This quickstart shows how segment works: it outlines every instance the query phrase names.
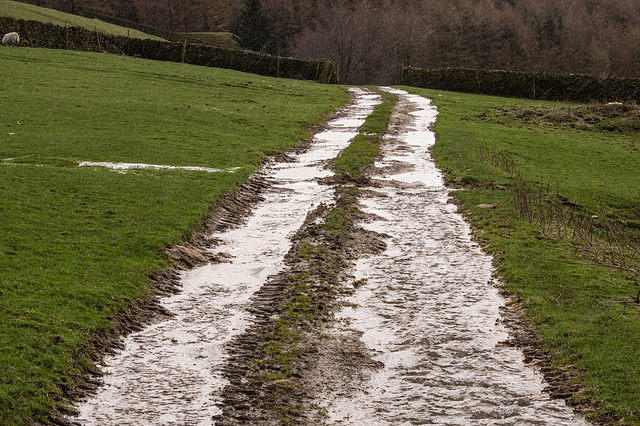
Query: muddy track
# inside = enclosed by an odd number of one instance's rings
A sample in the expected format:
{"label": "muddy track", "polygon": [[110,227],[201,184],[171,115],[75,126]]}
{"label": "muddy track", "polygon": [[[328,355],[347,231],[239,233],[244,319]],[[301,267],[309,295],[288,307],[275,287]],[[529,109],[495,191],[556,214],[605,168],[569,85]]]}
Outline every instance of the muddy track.
{"label": "muddy track", "polygon": [[[249,215],[256,203],[263,199],[261,193],[270,185],[259,172],[247,182],[243,184],[236,190],[226,195],[213,209],[207,221],[203,224],[202,231],[194,237],[193,242],[180,247],[188,250],[178,250],[174,247],[168,249],[167,253],[179,253],[173,256],[176,261],[176,265],[149,277],[153,283],[151,288],[156,297],[137,301],[128,310],[117,315],[112,320],[113,326],[107,331],[97,334],[87,341],[92,365],[99,365],[104,362],[105,356],[112,355],[124,349],[122,338],[153,324],[170,318],[174,315],[161,304],[161,298],[181,292],[181,272],[207,262],[220,262],[225,260],[217,256],[207,254],[206,250],[216,246],[217,240],[211,238],[212,232],[220,232],[243,223]],[[72,403],[92,396],[102,384],[103,372],[96,368],[92,368],[86,371],[90,378],[78,381],[82,384],[74,387],[61,385],[64,392],[64,400]],[[52,424],[68,425],[79,424],[69,418],[55,415],[51,420]],[[78,415],[77,411],[71,409],[66,415]],[[301,147],[308,145],[306,141]]]}
{"label": "muddy track", "polygon": [[[218,367],[226,385],[216,394],[218,411],[208,419],[222,425],[245,424],[315,424],[340,422],[327,413],[327,400],[346,400],[367,388],[372,377],[385,368],[379,352],[363,341],[363,332],[354,327],[340,325],[336,320],[344,308],[357,307],[351,299],[367,281],[354,276],[354,266],[358,261],[384,252],[389,235],[362,226],[381,218],[361,207],[359,199],[380,197],[373,175],[402,174],[413,168],[399,161],[390,161],[373,170],[370,177],[361,178],[358,182],[339,181],[324,177],[325,185],[341,185],[333,190],[329,200],[318,205],[308,214],[293,236],[281,268],[261,283],[245,305],[249,314],[248,325],[224,344],[226,353]],[[206,263],[236,261],[229,254],[217,251],[223,242],[218,235],[247,221],[258,204],[264,201],[266,194],[290,189],[275,188],[271,177],[261,174],[221,201],[202,231],[186,249],[171,254],[182,266],[154,277],[159,297],[184,292],[183,283],[191,268]],[[548,390],[552,397],[565,398],[575,390],[569,383],[572,377],[549,369],[550,358],[538,336],[529,328],[516,303],[508,303],[502,308],[503,322],[511,329],[511,336],[499,345],[522,348],[526,363],[541,367],[550,384]],[[106,352],[123,349],[120,336],[175,315],[155,299],[138,304],[131,312],[116,319],[116,327],[110,335],[101,336],[96,345]],[[409,114],[416,108],[405,101],[395,112],[390,134],[401,134],[414,120]],[[206,419],[195,421],[186,409],[181,421],[168,416],[165,424],[186,424],[207,423]],[[117,421],[108,416],[101,421],[88,421],[81,424],[134,424],[134,421]],[[82,390],[69,392],[74,397],[96,388],[97,380]],[[415,186],[400,184],[399,191],[411,192]],[[157,423],[159,414],[148,414]],[[410,150],[406,147],[396,146],[397,151]],[[204,397],[212,397],[207,387]],[[340,217],[339,226],[331,222]],[[306,152],[308,145],[296,154]],[[290,160],[286,155],[279,160]],[[194,406],[191,410],[203,410]],[[99,363],[104,359],[96,356]]]}
{"label": "muddy track", "polygon": [[[224,409],[215,424],[272,424],[288,420],[318,421],[319,412],[310,405],[317,390],[349,393],[367,376],[367,370],[378,366],[356,334],[340,336],[323,332],[332,319],[341,297],[354,291],[348,283],[354,280],[349,274],[356,258],[383,251],[386,246],[378,234],[353,225],[355,221],[363,216],[357,209],[356,188],[339,188],[336,204],[329,207],[322,205],[308,215],[303,225],[293,238],[293,246],[285,258],[287,270],[270,279],[253,297],[251,310],[255,319],[248,331],[237,338],[230,345],[231,358],[224,371],[230,383],[223,392]],[[277,320],[282,318],[287,305],[301,295],[294,288],[303,286],[310,302],[299,309],[307,311],[287,331],[297,335],[289,345],[295,345],[296,355],[287,366],[276,360],[276,354],[268,350],[270,342],[279,340]],[[337,236],[324,226],[328,214],[338,208],[352,213],[344,217],[349,222]],[[314,253],[305,254],[304,246],[323,247]]]}
{"label": "muddy track", "polygon": [[[174,315],[162,305],[161,298],[182,292],[181,273],[206,262],[219,262],[224,260],[217,256],[212,256],[206,252],[215,248],[220,241],[212,235],[243,225],[257,204],[263,199],[263,193],[272,185],[261,172],[257,172],[235,190],[226,194],[221,200],[216,202],[198,234],[193,234],[193,241],[182,246],[168,248],[167,253],[176,261],[175,265],[149,277],[152,283],[151,289],[155,297],[139,300],[133,303],[128,310],[117,314],[112,320],[113,325],[109,330],[96,334],[87,340],[87,351],[91,365],[102,365],[106,356],[112,355],[124,348],[122,338],[140,330],[149,325],[169,319]],[[64,393],[62,398],[66,403],[74,404],[78,401],[92,396],[102,384],[103,373],[99,368],[92,367],[83,372],[90,378],[82,378],[79,373],[76,379],[79,385],[75,386],[60,384]],[[293,161],[292,155],[303,153],[311,146],[313,140],[304,140],[287,153],[278,155],[263,161],[263,167],[276,161],[285,162]],[[55,415],[51,419],[51,423],[64,425],[77,424],[67,417]],[[338,119],[345,112],[339,111],[326,120]],[[323,131],[325,124],[315,126],[315,132]],[[71,409],[65,414],[73,416],[78,414],[76,410]],[[86,364],[80,360],[78,364]]]}
{"label": "muddy track", "polygon": [[[327,176],[322,167],[323,158],[331,159],[346,145],[373,107],[372,100],[378,96],[366,91],[354,90],[357,100],[329,121],[336,131],[316,133],[313,144],[309,141],[289,154],[268,162],[266,174],[262,173],[219,203],[201,234],[190,245],[170,248],[167,253],[178,261],[179,266],[155,277],[157,295],[168,297],[141,302],[134,307],[131,313],[115,319],[116,327],[107,335],[99,336],[94,345],[100,349],[94,361],[112,374],[103,376],[104,384],[93,381],[85,388],[68,394],[74,399],[81,395],[90,395],[78,408],[79,419],[63,420],[85,424],[109,424],[162,423],[181,424],[210,423],[212,414],[219,410],[219,394],[225,373],[232,377],[234,361],[224,362],[225,356],[221,345],[244,328],[247,315],[256,314],[256,327],[273,308],[273,290],[280,291],[279,278],[271,278],[255,296],[256,303],[245,300],[271,271],[282,269],[278,264],[286,253],[278,254],[289,243],[286,235],[300,228],[297,217],[308,212],[308,203],[317,204],[330,190],[319,187],[312,175]],[[252,230],[244,231],[246,221],[251,221]],[[283,209],[292,219],[283,217],[279,209]],[[123,344],[120,337],[132,332]],[[246,248],[239,247],[240,241],[245,241]],[[204,297],[209,302],[199,307]],[[183,331],[173,330],[173,326],[182,327]]]}

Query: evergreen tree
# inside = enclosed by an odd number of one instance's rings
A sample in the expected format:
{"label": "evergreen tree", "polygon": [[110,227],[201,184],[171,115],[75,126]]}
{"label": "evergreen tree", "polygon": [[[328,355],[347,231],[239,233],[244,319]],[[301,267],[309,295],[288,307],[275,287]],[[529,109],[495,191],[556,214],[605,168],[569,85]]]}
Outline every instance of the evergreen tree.
{"label": "evergreen tree", "polygon": [[264,11],[262,5],[261,0],[244,0],[243,5],[233,24],[232,30],[239,44],[242,48],[265,53],[276,54],[278,51],[278,41],[273,28],[270,17]]}

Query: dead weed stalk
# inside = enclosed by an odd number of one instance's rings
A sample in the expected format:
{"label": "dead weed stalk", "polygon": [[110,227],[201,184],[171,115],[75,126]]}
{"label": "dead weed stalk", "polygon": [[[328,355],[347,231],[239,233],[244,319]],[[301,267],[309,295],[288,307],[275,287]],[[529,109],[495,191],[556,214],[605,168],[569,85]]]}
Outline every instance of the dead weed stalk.
{"label": "dead weed stalk", "polygon": [[[560,240],[566,240],[579,256],[585,259],[592,265],[616,269],[628,273],[640,286],[640,238],[632,234],[621,214],[617,212],[612,194],[608,192],[609,203],[595,195],[589,205],[582,205],[562,195],[557,184],[553,186],[550,178],[536,186],[530,183],[524,173],[518,168],[513,154],[504,151],[495,147],[482,146],[478,144],[476,150],[479,158],[491,166],[501,169],[511,178],[514,189],[514,206],[520,218],[532,224],[537,224],[544,235]],[[640,303],[640,288],[634,299],[636,303]]]}

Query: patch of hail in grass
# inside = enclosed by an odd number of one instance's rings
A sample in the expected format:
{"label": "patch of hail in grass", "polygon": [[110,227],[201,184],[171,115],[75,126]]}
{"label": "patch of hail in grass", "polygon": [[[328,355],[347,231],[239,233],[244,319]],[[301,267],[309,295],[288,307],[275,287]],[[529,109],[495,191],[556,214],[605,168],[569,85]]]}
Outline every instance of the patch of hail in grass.
{"label": "patch of hail in grass", "polygon": [[239,169],[238,168],[220,169],[203,167],[187,166],[151,165],[153,164],[133,163],[121,163],[99,162],[79,161],[78,166],[99,167],[104,167],[119,171],[125,171],[131,169],[163,169],[174,170],[203,171],[211,173],[217,173],[226,172],[231,173]]}

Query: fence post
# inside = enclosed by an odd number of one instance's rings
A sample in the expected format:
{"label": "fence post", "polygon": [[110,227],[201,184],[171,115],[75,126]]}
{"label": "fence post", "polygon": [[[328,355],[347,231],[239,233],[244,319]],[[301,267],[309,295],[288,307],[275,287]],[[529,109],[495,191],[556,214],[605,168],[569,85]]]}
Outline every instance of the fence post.
{"label": "fence post", "polygon": [[69,50],[69,39],[67,23],[65,20],[65,37],[66,49]]}
{"label": "fence post", "polygon": [[187,40],[185,37],[183,45],[182,58],[182,63],[185,63],[186,48],[187,44]]}

